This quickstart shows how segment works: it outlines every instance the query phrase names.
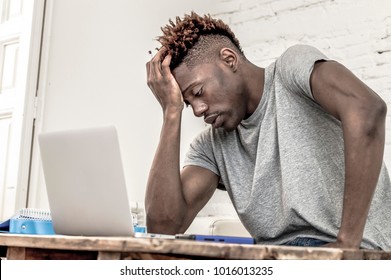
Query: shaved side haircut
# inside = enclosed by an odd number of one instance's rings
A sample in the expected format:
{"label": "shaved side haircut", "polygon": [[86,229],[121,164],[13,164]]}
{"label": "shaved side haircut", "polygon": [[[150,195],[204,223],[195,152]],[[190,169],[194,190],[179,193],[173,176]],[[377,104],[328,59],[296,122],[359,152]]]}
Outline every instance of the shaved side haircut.
{"label": "shaved side haircut", "polygon": [[182,19],[177,16],[175,24],[171,19],[169,24],[161,28],[163,35],[158,37],[158,41],[165,47],[172,57],[170,66],[171,71],[183,62],[189,67],[193,67],[201,63],[205,63],[212,62],[218,55],[220,50],[225,47],[230,48],[237,52],[241,57],[245,58],[239,42],[232,31],[223,21],[211,18],[209,15],[200,16],[194,12],[189,15],[185,15]]}

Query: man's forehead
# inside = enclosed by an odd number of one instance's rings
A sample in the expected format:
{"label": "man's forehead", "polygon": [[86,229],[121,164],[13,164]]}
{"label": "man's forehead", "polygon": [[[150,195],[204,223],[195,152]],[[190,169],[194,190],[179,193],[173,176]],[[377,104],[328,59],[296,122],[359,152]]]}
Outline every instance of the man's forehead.
{"label": "man's forehead", "polygon": [[182,63],[178,65],[175,69],[172,70],[172,72],[175,77],[185,75],[187,75],[191,73],[191,71],[188,66],[184,63],[182,61]]}
{"label": "man's forehead", "polygon": [[197,79],[197,72],[195,68],[190,69],[185,63],[181,63],[181,64],[177,66],[173,71],[172,69],[172,73],[179,85],[182,91],[182,92],[191,86]]}
{"label": "man's forehead", "polygon": [[182,63],[173,70],[172,71],[173,74],[176,79],[192,79],[190,78],[196,79],[200,77],[204,73],[208,73],[212,71],[215,71],[217,64],[215,63],[211,63],[205,62],[207,63],[201,63],[197,65],[189,67],[184,63]]}

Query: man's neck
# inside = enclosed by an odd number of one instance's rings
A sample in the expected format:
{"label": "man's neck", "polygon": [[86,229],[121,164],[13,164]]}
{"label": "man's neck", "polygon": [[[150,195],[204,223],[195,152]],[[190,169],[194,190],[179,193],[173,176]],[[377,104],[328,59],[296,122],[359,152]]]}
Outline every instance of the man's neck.
{"label": "man's neck", "polygon": [[258,106],[263,94],[264,85],[265,79],[265,69],[257,66],[248,61],[247,73],[243,76],[247,78],[246,82],[248,86],[247,88],[249,95],[247,106],[247,111],[246,118],[250,116],[255,111]]}

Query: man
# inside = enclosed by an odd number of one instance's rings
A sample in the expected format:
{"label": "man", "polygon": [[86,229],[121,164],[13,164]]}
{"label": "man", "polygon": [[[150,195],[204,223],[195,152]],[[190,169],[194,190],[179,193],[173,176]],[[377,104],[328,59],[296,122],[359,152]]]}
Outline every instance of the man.
{"label": "man", "polygon": [[[391,185],[383,159],[385,132],[386,105],[379,96],[339,63],[331,61],[315,48],[300,45],[291,47],[266,69],[256,66],[246,59],[236,38],[227,25],[208,16],[201,17],[194,12],[162,28],[163,34],[159,39],[162,47],[147,65],[148,84],[163,109],[163,124],[160,140],[150,172],[146,195],[147,224],[149,231],[172,234],[184,232],[218,187],[224,185],[243,224],[258,243],[331,247],[391,249]],[[184,167],[181,171],[179,159],[181,116],[185,104],[191,106],[195,115],[211,125],[194,140],[187,155]]]}

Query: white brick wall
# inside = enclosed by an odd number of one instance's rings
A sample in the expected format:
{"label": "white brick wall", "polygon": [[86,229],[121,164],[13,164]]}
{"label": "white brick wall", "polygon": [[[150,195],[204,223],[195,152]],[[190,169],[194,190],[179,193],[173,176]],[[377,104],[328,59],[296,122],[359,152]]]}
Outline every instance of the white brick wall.
{"label": "white brick wall", "polygon": [[222,19],[229,25],[240,41],[247,57],[257,65],[265,67],[283,52],[287,47],[299,43],[312,45],[320,49],[329,57],[338,61],[346,66],[381,96],[388,103],[387,133],[386,140],[385,161],[391,171],[391,0],[273,0],[217,0],[215,5],[211,5],[210,14]]}

